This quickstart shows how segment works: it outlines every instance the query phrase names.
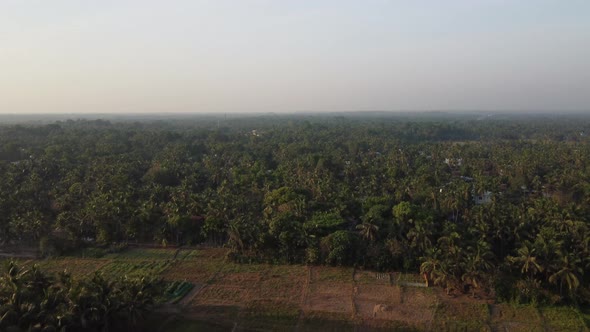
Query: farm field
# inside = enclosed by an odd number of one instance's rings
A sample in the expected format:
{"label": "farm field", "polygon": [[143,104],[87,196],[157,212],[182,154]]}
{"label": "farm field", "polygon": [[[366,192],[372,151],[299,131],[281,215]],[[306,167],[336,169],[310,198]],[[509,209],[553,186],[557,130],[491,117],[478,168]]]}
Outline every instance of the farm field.
{"label": "farm field", "polygon": [[67,270],[76,277],[88,276],[95,272],[101,272],[108,276],[158,276],[169,282],[166,296],[170,301],[165,307],[174,313],[174,320],[160,320],[160,330],[188,330],[200,326],[210,326],[215,330],[231,330],[237,325],[241,331],[271,331],[295,329],[299,331],[344,331],[393,329],[439,331],[587,331],[582,313],[567,307],[535,308],[531,306],[516,306],[508,304],[495,304],[465,296],[450,297],[437,288],[411,287],[398,282],[404,280],[420,281],[417,276],[381,273],[338,267],[292,265],[244,264],[226,262],[226,249],[131,249],[97,258],[63,257],[52,259],[21,261],[28,266],[34,264],[51,273]]}
{"label": "farm field", "polygon": [[70,273],[74,276],[81,277],[92,274],[110,262],[108,260],[98,259],[91,259],[69,258],[65,258],[60,258],[35,262],[29,262],[29,264],[35,263],[44,270],[51,273],[56,273],[66,271]]}

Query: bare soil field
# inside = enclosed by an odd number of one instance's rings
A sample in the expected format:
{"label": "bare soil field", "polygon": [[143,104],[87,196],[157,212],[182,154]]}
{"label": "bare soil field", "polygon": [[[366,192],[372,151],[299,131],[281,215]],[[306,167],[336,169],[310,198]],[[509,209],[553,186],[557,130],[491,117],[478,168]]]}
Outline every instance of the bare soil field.
{"label": "bare soil field", "polygon": [[353,270],[330,267],[310,267],[307,289],[307,294],[303,309],[306,311],[315,311],[346,314],[352,316],[354,315],[354,308],[352,298],[354,290],[352,280]]}
{"label": "bare soil field", "polygon": [[236,285],[219,285],[215,284],[204,287],[195,299],[194,298],[190,305],[203,305],[236,306],[241,306],[245,305],[250,297],[249,294],[252,290],[246,286]]}
{"label": "bare soil field", "polygon": [[299,307],[302,301],[303,293],[307,275],[306,267],[302,266],[272,266],[265,270],[257,284],[255,290],[252,294],[253,300],[270,307],[283,304]]}
{"label": "bare soil field", "polygon": [[342,283],[312,283],[310,286],[310,292],[308,296],[308,302],[306,310],[342,313],[346,313],[353,316],[353,309],[352,294],[353,288],[352,284]]}

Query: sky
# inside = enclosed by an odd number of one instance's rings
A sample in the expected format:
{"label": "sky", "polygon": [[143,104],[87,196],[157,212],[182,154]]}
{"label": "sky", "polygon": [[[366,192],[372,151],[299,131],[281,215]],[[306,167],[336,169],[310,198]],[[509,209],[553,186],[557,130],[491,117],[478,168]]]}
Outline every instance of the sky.
{"label": "sky", "polygon": [[355,111],[370,110],[403,111],[453,110],[458,111],[550,111],[555,112],[590,111],[590,1],[586,0],[280,0],[100,0],[0,0],[0,113],[122,113]]}

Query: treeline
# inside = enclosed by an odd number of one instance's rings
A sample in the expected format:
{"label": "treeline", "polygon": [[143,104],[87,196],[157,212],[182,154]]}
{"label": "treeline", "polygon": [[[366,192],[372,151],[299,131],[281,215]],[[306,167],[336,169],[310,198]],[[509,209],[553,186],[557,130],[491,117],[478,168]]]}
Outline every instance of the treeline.
{"label": "treeline", "polygon": [[36,266],[22,267],[11,261],[6,263],[0,270],[0,331],[38,331],[42,332],[63,331],[120,331],[137,330],[145,320],[157,296],[161,294],[160,282],[144,279],[132,279],[120,278],[116,280],[109,280],[97,273],[85,279],[77,280],[65,271],[54,276],[45,273]]}
{"label": "treeline", "polygon": [[5,246],[26,243],[40,247],[44,254],[58,253],[86,245],[107,245],[123,242],[226,245],[232,248],[231,256],[234,260],[350,265],[383,270],[423,272],[430,282],[453,291],[486,292],[506,300],[564,302],[587,302],[590,283],[590,233],[588,226],[590,194],[590,145],[586,133],[590,133],[590,122],[586,118],[558,120],[553,118],[406,120],[393,117],[348,118],[342,117],[294,118],[264,117],[204,122],[207,126],[195,119],[180,124],[173,122],[64,121],[44,126],[0,126],[0,242]]}

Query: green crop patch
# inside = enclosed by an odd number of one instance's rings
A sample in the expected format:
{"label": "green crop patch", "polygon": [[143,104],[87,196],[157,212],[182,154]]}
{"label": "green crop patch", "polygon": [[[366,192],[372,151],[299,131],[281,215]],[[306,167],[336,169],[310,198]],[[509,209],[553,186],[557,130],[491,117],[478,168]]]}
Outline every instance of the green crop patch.
{"label": "green crop patch", "polygon": [[169,303],[176,303],[179,301],[195,287],[192,283],[185,281],[174,281],[168,283],[164,291],[163,297],[163,301]]}
{"label": "green crop patch", "polygon": [[103,266],[99,271],[109,277],[118,277],[122,276],[133,277],[149,277],[160,276],[170,265],[171,261],[158,260],[153,261],[111,261]]}
{"label": "green crop patch", "polygon": [[122,260],[170,260],[174,259],[176,255],[177,249],[164,249],[142,248],[130,249],[117,254],[109,255],[105,256],[105,258],[117,259]]}

